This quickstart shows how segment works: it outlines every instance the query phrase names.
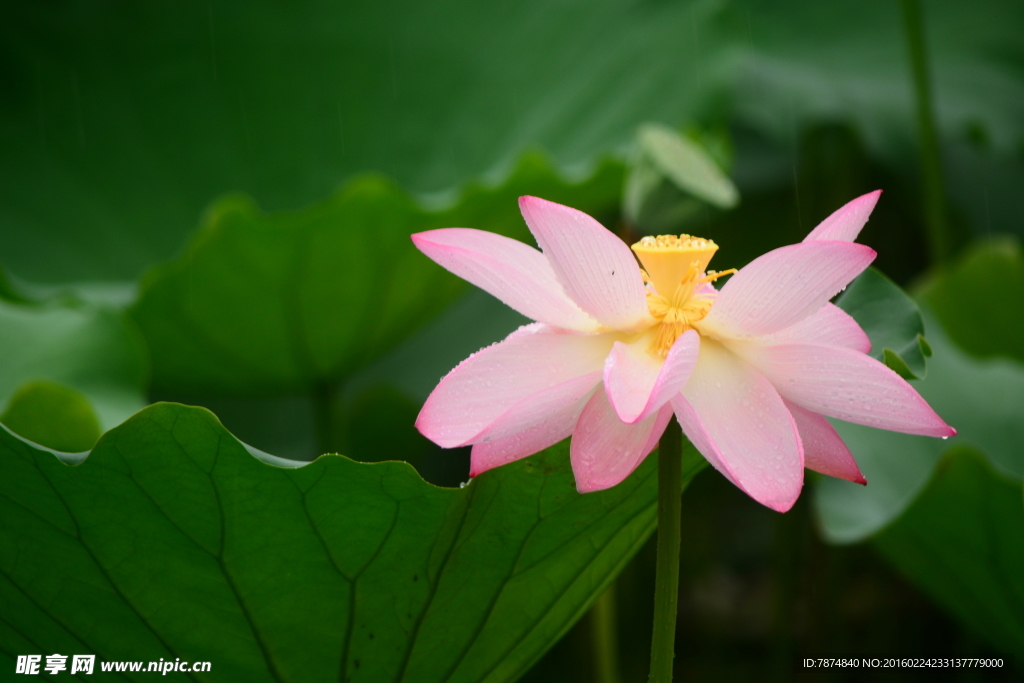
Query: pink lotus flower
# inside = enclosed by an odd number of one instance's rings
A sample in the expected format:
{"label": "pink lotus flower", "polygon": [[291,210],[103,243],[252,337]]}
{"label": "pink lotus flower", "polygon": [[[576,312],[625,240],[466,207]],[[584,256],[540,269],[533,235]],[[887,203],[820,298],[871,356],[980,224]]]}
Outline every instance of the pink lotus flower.
{"label": "pink lotus flower", "polygon": [[537,322],[522,327],[503,340],[470,356],[441,380],[424,405],[415,425],[425,436],[444,448],[472,445],[471,476],[530,455],[572,435],[570,458],[580,493],[606,489],[624,480],[654,448],[674,413],[687,437],[715,468],[754,499],[778,511],[789,510],[802,490],[804,467],[855,482],[866,483],[851,453],[824,416],[911,434],[946,436],[956,434],[904,379],[871,357],[868,337],[850,315],[828,302],[870,264],[877,253],[854,241],[876,204],[879,190],[853,200],[823,221],[802,243],[774,249],[735,273],[718,292],[711,283],[724,274],[705,270],[718,247],[711,241],[685,236],[646,237],[631,248],[585,213],[534,197],[520,197],[520,209],[542,251],[500,235],[455,227],[412,235],[415,245],[431,259]]}

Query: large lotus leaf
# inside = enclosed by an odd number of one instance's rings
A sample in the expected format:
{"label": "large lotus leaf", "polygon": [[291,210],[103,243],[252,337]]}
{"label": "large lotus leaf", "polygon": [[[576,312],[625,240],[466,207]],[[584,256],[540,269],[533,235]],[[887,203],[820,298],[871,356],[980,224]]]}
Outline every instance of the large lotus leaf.
{"label": "large lotus leaf", "polygon": [[[873,155],[912,169],[917,138],[902,22],[897,5],[844,0],[826,3],[699,0],[691,3],[483,3],[466,0],[442,3],[274,3],[268,0],[150,3],[143,9],[78,0],[59,4],[13,3],[0,24],[0,146],[0,226],[5,236],[3,260],[19,275],[31,280],[132,279],[145,267],[177,252],[203,207],[225,192],[244,191],[272,211],[310,205],[357,171],[380,171],[418,192],[450,188],[509,164],[524,148],[542,146],[564,167],[584,165],[611,149],[625,145],[643,120],[676,124],[730,112],[745,125],[789,142],[806,121],[849,120],[861,132]],[[1017,1],[989,2],[965,12],[959,1],[929,2],[926,13],[940,131],[946,144],[958,144],[969,130],[980,130],[987,146],[974,164],[950,164],[976,170],[950,186],[975,215],[983,215],[982,188],[990,194],[992,215],[1021,218],[1016,196],[1024,87],[1021,71],[1024,10]],[[999,161],[999,174],[977,173]]]}
{"label": "large lotus leaf", "polygon": [[[5,405],[15,392],[40,380],[55,382],[78,392],[89,400],[102,429],[108,429],[122,422],[145,405],[144,393],[147,371],[145,352],[137,330],[122,314],[105,307],[55,300],[42,304],[17,304],[0,300],[0,400],[0,406]],[[46,407],[38,405],[30,407],[42,395],[22,397],[22,408],[32,412]],[[51,398],[41,398],[45,404]]]}
{"label": "large lotus leaf", "polygon": [[408,238],[411,233],[443,227],[473,227],[533,242],[518,209],[517,196],[538,193],[553,201],[566,202],[598,216],[614,210],[622,176],[621,164],[605,163],[583,184],[564,182],[539,155],[527,155],[500,187],[471,186],[452,208],[429,211],[391,183],[378,177],[361,177],[327,201],[300,212],[265,214],[245,198],[229,197],[214,206],[198,234],[181,257],[150,272],[142,284],[140,298],[131,311],[148,341],[152,357],[154,390],[230,394],[304,391],[316,386],[336,382],[394,346],[452,302],[466,284],[421,254]]}
{"label": "large lotus leaf", "polygon": [[1016,240],[1003,239],[983,242],[974,245],[947,275],[936,280],[921,294],[957,345],[970,353],[983,357],[1008,357],[1024,363],[1024,317],[1020,313],[1024,308],[1024,257]]}
{"label": "large lotus leaf", "polygon": [[1020,480],[1010,480],[992,470],[982,455],[972,448],[954,447],[945,455],[924,492],[900,518],[876,537],[876,546],[916,584],[1000,650],[1024,657],[1024,505]]}
{"label": "large lotus leaf", "polygon": [[[215,681],[510,681],[522,673],[583,613],[652,532],[656,522],[657,466],[653,456],[619,487],[583,496],[575,491],[565,443],[539,455],[486,473],[460,489],[440,489],[424,482],[406,462],[361,464],[340,456],[324,456],[306,466],[248,450],[203,409],[157,403],[106,434],[82,463],[74,467],[0,429],[0,667],[14,667],[10,653],[95,653],[99,660],[210,660],[212,670],[193,679]],[[685,467],[687,482],[705,461],[689,447]]]}

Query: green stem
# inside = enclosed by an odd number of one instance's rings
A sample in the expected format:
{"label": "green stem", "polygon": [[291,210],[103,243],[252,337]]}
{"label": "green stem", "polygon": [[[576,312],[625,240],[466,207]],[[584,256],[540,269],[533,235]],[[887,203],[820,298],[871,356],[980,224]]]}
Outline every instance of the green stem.
{"label": "green stem", "polygon": [[658,451],[659,467],[658,477],[659,485],[658,512],[657,559],[654,623],[652,643],[650,683],[671,683],[673,670],[675,631],[678,600],[681,517],[682,467],[682,433],[674,418],[661,438]]}
{"label": "green stem", "polygon": [[596,602],[591,611],[591,637],[595,670],[597,683],[619,683],[620,679],[619,670],[616,607],[616,596],[615,583],[612,583]]}
{"label": "green stem", "polygon": [[923,195],[927,233],[932,260],[936,263],[943,263],[952,256],[953,242],[949,224],[947,219],[939,144],[935,123],[920,0],[902,0],[902,5],[906,35],[911,61],[921,148],[920,156],[923,185]]}

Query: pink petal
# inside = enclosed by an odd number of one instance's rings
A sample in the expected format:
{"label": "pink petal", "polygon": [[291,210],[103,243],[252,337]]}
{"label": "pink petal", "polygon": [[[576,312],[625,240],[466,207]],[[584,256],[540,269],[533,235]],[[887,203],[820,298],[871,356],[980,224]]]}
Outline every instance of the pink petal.
{"label": "pink petal", "polygon": [[534,197],[524,196],[519,201],[522,214],[568,296],[590,315],[608,327],[624,331],[638,330],[652,323],[646,302],[646,292],[637,262],[628,246],[594,219],[586,214],[571,208]]}
{"label": "pink petal", "polygon": [[[523,400],[562,384],[592,373],[599,373],[614,340],[611,335],[582,335],[560,332],[539,322],[519,329],[503,341],[475,353],[450,372],[438,385],[427,399],[416,421],[417,428],[428,438],[443,447],[449,448],[472,443],[480,434]],[[560,396],[567,401],[572,400],[572,394],[563,392]],[[560,407],[548,401],[546,408],[554,411]]]}
{"label": "pink petal", "polygon": [[430,258],[448,270],[491,294],[515,310],[532,319],[562,328],[592,333],[600,328],[600,324],[580,309],[565,293],[546,257],[536,249],[515,240],[489,232],[462,228],[450,228],[414,234],[412,240],[417,248]]}
{"label": "pink petal", "polygon": [[850,451],[827,419],[817,413],[805,409],[789,401],[784,401],[797,426],[804,451],[804,463],[806,468],[831,476],[862,484],[867,483]]}
{"label": "pink petal", "polygon": [[809,410],[832,417],[877,428],[928,436],[951,436],[956,432],[945,423],[904,379],[883,364],[864,354],[847,349],[807,344],[768,346],[749,344],[735,344],[733,348],[762,372],[787,399]]}
{"label": "pink petal", "polygon": [[825,240],[854,241],[870,216],[882,192],[880,189],[852,200],[834,212],[817,226],[803,241]]}
{"label": "pink petal", "polygon": [[527,396],[508,408],[482,431],[473,437],[472,443],[480,443],[499,440],[531,428],[543,422],[551,415],[577,403],[590,394],[601,381],[601,374],[597,370],[547,388]]}
{"label": "pink petal", "polygon": [[700,344],[699,334],[691,329],[678,338],[664,359],[652,355],[648,350],[653,334],[649,334],[630,344],[616,342],[605,361],[603,378],[608,397],[619,419],[628,424],[639,422],[656,412],[681,390],[686,383],[695,365]]}
{"label": "pink petal", "polygon": [[496,440],[476,443],[472,446],[470,476],[475,477],[488,470],[534,454],[557,443],[571,434],[584,407],[590,399],[592,393],[588,393],[573,404],[567,405],[558,410],[551,411],[538,423],[526,429]]}
{"label": "pink petal", "polygon": [[864,353],[871,352],[871,343],[867,335],[855,320],[843,310],[831,303],[827,303],[813,314],[799,322],[775,333],[751,339],[752,342],[769,345],[799,343],[810,343],[831,346],[840,346]]}
{"label": "pink petal", "polygon": [[629,426],[618,419],[604,391],[596,391],[584,409],[576,426],[570,448],[570,456],[578,491],[584,493],[606,489],[618,484],[631,474],[642,461],[656,446],[672,415],[671,407],[666,405],[661,410],[636,424]]}
{"label": "pink petal", "polygon": [[871,248],[855,243],[836,241],[813,241],[778,248],[759,257],[733,275],[718,294],[710,313],[699,324],[701,331],[724,337],[748,337],[774,333],[795,324],[814,313],[845,287],[870,264],[876,254]]}
{"label": "pink petal", "polygon": [[685,434],[714,467],[755,500],[783,513],[794,504],[802,488],[804,463],[802,446],[796,425],[782,399],[765,377],[716,342],[705,339],[701,345],[698,363],[685,388],[672,399],[672,406]]}

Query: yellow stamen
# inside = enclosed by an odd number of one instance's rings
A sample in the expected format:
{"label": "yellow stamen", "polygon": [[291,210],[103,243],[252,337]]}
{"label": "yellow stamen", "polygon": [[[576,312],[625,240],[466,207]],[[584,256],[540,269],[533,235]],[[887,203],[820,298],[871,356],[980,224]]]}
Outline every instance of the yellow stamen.
{"label": "yellow stamen", "polygon": [[675,341],[710,311],[714,297],[713,292],[696,292],[700,287],[725,275],[735,273],[735,269],[719,272],[712,271],[704,272],[718,247],[713,241],[686,235],[662,235],[655,237],[646,237],[632,247],[643,265],[644,282],[652,285],[654,290],[647,293],[649,311],[659,324],[659,328],[649,350],[654,355],[665,357]]}

